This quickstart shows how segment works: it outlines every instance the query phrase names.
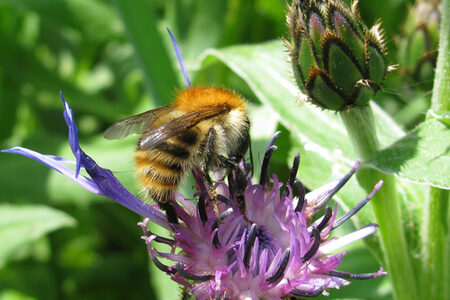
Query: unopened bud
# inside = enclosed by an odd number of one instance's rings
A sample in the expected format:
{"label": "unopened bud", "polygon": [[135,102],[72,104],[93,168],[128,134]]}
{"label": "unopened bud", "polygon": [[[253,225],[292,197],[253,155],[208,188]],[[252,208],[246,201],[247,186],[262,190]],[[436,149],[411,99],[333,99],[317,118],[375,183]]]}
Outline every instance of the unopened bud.
{"label": "unopened bud", "polygon": [[338,0],[294,0],[289,9],[287,19],[290,32],[290,42],[286,41],[291,57],[291,61],[297,83],[300,89],[306,94],[313,103],[323,108],[339,111],[353,107],[366,105],[380,88],[384,81],[388,71],[388,67],[385,61],[385,48],[383,40],[383,33],[379,28],[379,23],[375,24],[370,30],[365,26],[360,17],[355,1],[350,9]]}

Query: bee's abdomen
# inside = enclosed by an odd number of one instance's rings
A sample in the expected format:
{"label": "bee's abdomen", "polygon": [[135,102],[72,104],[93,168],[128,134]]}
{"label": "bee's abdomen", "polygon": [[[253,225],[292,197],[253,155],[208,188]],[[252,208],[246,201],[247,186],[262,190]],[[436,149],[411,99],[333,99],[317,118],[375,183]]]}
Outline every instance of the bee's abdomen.
{"label": "bee's abdomen", "polygon": [[137,175],[147,194],[154,200],[159,203],[166,203],[171,201],[174,193],[185,172],[185,169],[181,161],[174,160],[171,156],[158,149],[154,149],[150,151],[137,150],[136,155],[136,163]]}
{"label": "bee's abdomen", "polygon": [[172,158],[177,159],[185,160],[189,158],[189,150],[185,147],[180,146],[175,144],[167,143],[169,142],[164,142],[159,145],[154,149],[156,149],[165,154],[172,157]]}
{"label": "bee's abdomen", "polygon": [[136,164],[137,174],[141,183],[144,187],[147,194],[154,200],[159,203],[168,203],[172,200],[177,188],[185,173],[192,168],[194,153],[198,152],[199,143],[198,134],[195,130],[189,130],[158,145],[154,148],[150,150],[137,150],[136,155]]}

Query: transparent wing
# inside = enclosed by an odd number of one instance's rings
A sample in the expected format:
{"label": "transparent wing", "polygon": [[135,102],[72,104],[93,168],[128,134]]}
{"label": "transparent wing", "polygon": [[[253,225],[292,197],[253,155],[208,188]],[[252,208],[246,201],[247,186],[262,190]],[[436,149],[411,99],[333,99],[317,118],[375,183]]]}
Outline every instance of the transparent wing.
{"label": "transparent wing", "polygon": [[109,140],[116,139],[122,139],[132,134],[140,134],[150,129],[155,120],[159,118],[162,115],[168,113],[172,109],[172,105],[167,106],[155,109],[136,115],[128,117],[124,119],[118,121],[111,125],[104,133],[104,137]]}
{"label": "transparent wing", "polygon": [[229,109],[227,105],[216,106],[210,107],[200,110],[194,112],[190,112],[184,115],[174,119],[151,130],[144,134],[139,143],[139,147],[144,150],[153,148],[162,143],[168,139],[172,137],[182,133],[196,125],[200,122],[217,116],[227,112]]}

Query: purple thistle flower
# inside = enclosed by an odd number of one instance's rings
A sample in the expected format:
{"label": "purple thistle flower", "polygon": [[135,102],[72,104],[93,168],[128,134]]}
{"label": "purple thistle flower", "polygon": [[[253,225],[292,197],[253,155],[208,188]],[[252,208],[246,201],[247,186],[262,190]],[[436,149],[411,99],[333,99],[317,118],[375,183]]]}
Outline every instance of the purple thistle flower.
{"label": "purple thistle flower", "polygon": [[[174,205],[180,220],[179,224],[169,224],[156,205],[148,205],[127,191],[111,172],[98,166],[79,146],[78,130],[73,117],[73,113],[61,94],[64,107],[64,117],[69,129],[69,142],[76,161],[50,155],[44,155],[22,147],[17,147],[0,151],[19,154],[32,158],[54,169],[89,191],[109,198],[144,217],[144,221],[139,223],[145,234],[143,238],[147,244],[149,255],[157,267],[171,276],[173,280],[187,287],[187,291],[199,299],[279,299],[287,297],[312,297],[327,293],[326,289],[337,288],[350,283],[345,279],[367,279],[386,274],[381,268],[377,273],[353,274],[336,270],[346,252],[334,252],[346,245],[376,232],[377,225],[371,224],[349,234],[336,238],[330,238],[330,233],[362,208],[381,186],[382,182],[378,183],[372,192],[354,208],[342,217],[336,219],[337,206],[325,208],[325,214],[313,222],[314,217],[359,168],[359,160],[349,173],[342,178],[306,194],[303,185],[296,178],[300,156],[295,157],[288,182],[284,188],[275,175],[269,180],[269,158],[276,148],[273,144],[278,132],[270,142],[263,160],[260,182],[254,185],[248,177],[248,185],[244,194],[245,209],[227,184],[222,179],[215,182],[216,204],[210,198],[200,170],[193,171],[196,182],[196,205],[178,193]],[[147,222],[154,222],[170,230],[171,239],[158,236],[147,230]],[[153,243],[161,243],[170,246],[171,252],[160,252],[153,247]],[[159,258],[164,258],[175,262],[172,266],[165,266]],[[248,173],[245,164],[241,164],[244,173]],[[85,170],[89,177],[80,174],[80,170]],[[75,170],[69,168],[67,164],[75,165]]]}
{"label": "purple thistle flower", "polygon": [[[371,224],[349,234],[336,238],[330,238],[330,232],[342,224],[363,207],[382,185],[381,180],[371,193],[354,208],[342,217],[336,219],[337,204],[333,209],[326,207],[324,216],[313,222],[314,216],[350,178],[356,171],[360,164],[359,160],[349,173],[342,178],[307,194],[301,183],[295,179],[299,163],[299,154],[295,158],[288,183],[282,192],[283,185],[274,174],[269,184],[268,169],[270,157],[276,148],[273,144],[276,136],[269,144],[262,166],[260,184],[253,184],[249,178],[247,188],[244,194],[245,208],[243,213],[235,193],[220,179],[215,186],[217,192],[215,205],[210,200],[199,170],[194,170],[197,192],[195,196],[198,205],[193,204],[179,193],[174,205],[181,222],[172,227],[172,239],[161,238],[147,229],[148,218],[139,224],[143,229],[149,254],[157,267],[171,276],[173,280],[187,287],[189,293],[199,299],[281,299],[287,297],[313,297],[322,294],[327,295],[327,289],[341,287],[350,283],[345,279],[367,279],[386,274],[382,268],[376,273],[353,274],[336,270],[346,252],[333,253],[347,244],[363,238],[376,232],[377,225]],[[153,247],[155,242],[170,246],[171,252],[159,252]],[[175,263],[171,266],[163,265],[159,258],[169,259]],[[293,186],[299,192],[294,198]]]}

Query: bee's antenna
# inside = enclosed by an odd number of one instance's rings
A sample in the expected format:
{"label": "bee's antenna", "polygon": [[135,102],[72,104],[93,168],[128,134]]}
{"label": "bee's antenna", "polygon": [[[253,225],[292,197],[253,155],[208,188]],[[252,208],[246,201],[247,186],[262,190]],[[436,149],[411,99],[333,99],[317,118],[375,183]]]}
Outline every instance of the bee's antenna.
{"label": "bee's antenna", "polygon": [[190,83],[186,69],[184,64],[183,59],[180,52],[177,44],[175,38],[171,32],[169,28],[166,28],[171,38],[173,46],[175,51],[183,74],[187,87],[191,87],[191,83]]}

